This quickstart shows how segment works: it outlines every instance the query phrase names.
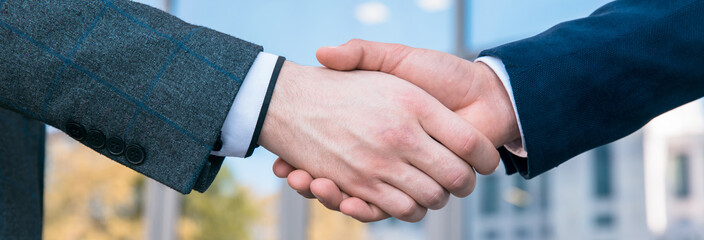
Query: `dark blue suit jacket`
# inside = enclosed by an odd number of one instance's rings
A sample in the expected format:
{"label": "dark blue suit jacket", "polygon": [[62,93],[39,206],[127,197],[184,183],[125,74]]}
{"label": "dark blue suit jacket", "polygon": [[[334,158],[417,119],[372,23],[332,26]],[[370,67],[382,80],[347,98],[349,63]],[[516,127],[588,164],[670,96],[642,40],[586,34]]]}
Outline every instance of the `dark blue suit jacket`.
{"label": "dark blue suit jacket", "polygon": [[648,1],[644,0],[619,0],[603,6],[588,17],[560,24],[536,36],[484,51],[479,55],[499,57],[503,62],[509,74],[528,153],[527,159],[514,156],[504,149],[499,149],[509,174],[518,172],[528,179],[536,176],[585,151],[621,138],[635,131],[660,114],[704,96],[704,1],[689,0]]}

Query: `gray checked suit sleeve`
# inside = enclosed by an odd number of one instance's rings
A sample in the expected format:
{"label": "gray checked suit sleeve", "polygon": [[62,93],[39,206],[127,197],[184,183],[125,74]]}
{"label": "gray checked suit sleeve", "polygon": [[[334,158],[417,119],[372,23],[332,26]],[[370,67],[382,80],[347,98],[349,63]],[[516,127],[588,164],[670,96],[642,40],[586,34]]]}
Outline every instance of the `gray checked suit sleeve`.
{"label": "gray checked suit sleeve", "polygon": [[186,23],[154,8],[124,0],[0,0],[0,106],[41,121],[64,131],[75,139],[114,160],[183,193],[188,193],[193,189],[203,192],[207,189],[222,164],[222,158],[210,156],[228,112],[241,83],[258,53],[263,50],[260,46],[208,29]]}

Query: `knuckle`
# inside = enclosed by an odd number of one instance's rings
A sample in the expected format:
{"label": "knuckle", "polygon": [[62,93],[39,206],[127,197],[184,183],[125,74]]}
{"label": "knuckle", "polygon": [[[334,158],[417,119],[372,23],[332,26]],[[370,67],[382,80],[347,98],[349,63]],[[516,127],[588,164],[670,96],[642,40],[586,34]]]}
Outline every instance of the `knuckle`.
{"label": "knuckle", "polygon": [[365,41],[363,40],[358,38],[354,38],[350,40],[349,43],[359,43]]}
{"label": "knuckle", "polygon": [[392,43],[394,44],[388,44],[389,52],[390,53],[394,56],[397,56],[402,58],[410,54],[411,51],[415,49],[405,45],[396,43]]}
{"label": "knuckle", "polygon": [[[389,168],[391,164],[389,160],[374,152],[367,152],[355,155],[349,158],[346,162],[347,166],[336,166],[338,169],[334,172],[340,175],[359,176],[376,177],[376,175],[383,174],[382,170]],[[350,161],[349,159],[354,159],[354,161]]]}
{"label": "knuckle", "polygon": [[487,159],[485,160],[491,162],[484,168],[486,169],[474,169],[478,172],[477,173],[484,175],[488,175],[494,173],[497,169],[498,168],[500,159],[498,158],[494,159]]}
{"label": "knuckle", "polygon": [[412,149],[417,147],[420,143],[419,138],[415,136],[415,132],[410,127],[406,126],[399,126],[401,127],[388,128],[382,131],[380,135],[380,140],[391,148],[396,149]]}
{"label": "knuckle", "polygon": [[449,198],[449,194],[445,190],[440,187],[437,187],[430,191],[430,192],[426,200],[425,199],[426,205],[427,207],[431,209],[439,209],[443,207],[447,202]]}
{"label": "knuckle", "polygon": [[465,171],[458,171],[453,173],[448,174],[446,179],[447,185],[447,189],[454,193],[462,192],[461,191],[474,183],[474,176],[473,172]]}
{"label": "knuckle", "polygon": [[357,38],[355,38],[348,41],[348,42],[343,45],[360,45],[365,43],[367,41]]}
{"label": "knuckle", "polygon": [[376,157],[374,158],[369,158],[366,162],[366,168],[359,171],[358,175],[367,175],[372,177],[375,179],[381,179],[388,175],[389,172],[398,172],[400,160],[395,157]]}
{"label": "knuckle", "polygon": [[381,71],[388,73],[393,73],[397,71],[402,64],[404,59],[405,59],[413,53],[414,49],[410,47],[400,44],[388,44],[384,47],[387,49],[385,56],[386,59],[380,68]]}
{"label": "knuckle", "polygon": [[474,151],[477,149],[478,141],[480,139],[474,136],[476,135],[472,134],[466,134],[468,135],[462,137],[461,143],[459,147],[457,154],[460,156],[468,156]]}
{"label": "knuckle", "polygon": [[414,216],[419,209],[418,205],[413,201],[405,201],[405,203],[400,204],[401,208],[399,210],[396,215],[398,215],[396,217],[403,220],[412,220]]}

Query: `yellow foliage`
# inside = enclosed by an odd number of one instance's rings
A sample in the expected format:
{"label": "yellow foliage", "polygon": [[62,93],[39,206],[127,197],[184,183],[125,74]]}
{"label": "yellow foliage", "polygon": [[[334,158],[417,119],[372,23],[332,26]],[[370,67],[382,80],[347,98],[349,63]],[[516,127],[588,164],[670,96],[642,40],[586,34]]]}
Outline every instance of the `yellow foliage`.
{"label": "yellow foliage", "polygon": [[[75,141],[63,133],[54,133],[47,136],[47,153],[44,204],[44,238],[50,240],[90,239],[95,240],[126,239],[143,239],[145,235],[143,215],[144,199],[144,176],[101,155]],[[181,214],[177,229],[179,238],[184,240],[199,239],[215,240],[222,239],[275,239],[278,209],[278,195],[266,196],[260,199],[254,198],[248,189],[237,184],[228,169],[223,167],[208,191],[204,194],[194,192],[184,197]]]}
{"label": "yellow foliage", "polygon": [[310,222],[308,234],[308,239],[313,240],[328,240],[332,239],[339,240],[362,240],[367,239],[366,232],[367,232],[366,225],[352,218],[337,212],[329,210],[315,201],[311,201],[310,214]]}
{"label": "yellow foliage", "polygon": [[259,214],[258,205],[255,205],[250,193],[245,188],[238,186],[235,182],[233,177],[227,168],[222,168],[208,191],[203,194],[197,193],[193,193],[184,198],[184,203],[181,224],[179,232],[181,239],[199,239],[208,240],[231,239],[251,239],[251,230],[257,221]]}
{"label": "yellow foliage", "polygon": [[[62,133],[54,133],[47,137],[47,158],[45,188],[45,205],[44,238],[49,240],[58,239],[62,240],[83,239],[99,240],[120,239],[143,239],[145,235],[143,215],[143,195],[144,177],[138,173],[107,158],[80,144]],[[209,190],[204,194],[194,192],[184,198],[182,215],[178,222],[179,239],[206,239],[210,240],[225,239],[250,239],[250,230],[257,220],[258,210],[248,191],[237,185],[227,169],[223,167]]]}
{"label": "yellow foliage", "polygon": [[45,191],[45,208],[44,235],[45,239],[96,239],[139,239],[143,238],[141,187],[143,183],[143,177],[132,170],[114,162],[86,147],[72,140],[64,134],[57,133],[47,136],[47,153]]}

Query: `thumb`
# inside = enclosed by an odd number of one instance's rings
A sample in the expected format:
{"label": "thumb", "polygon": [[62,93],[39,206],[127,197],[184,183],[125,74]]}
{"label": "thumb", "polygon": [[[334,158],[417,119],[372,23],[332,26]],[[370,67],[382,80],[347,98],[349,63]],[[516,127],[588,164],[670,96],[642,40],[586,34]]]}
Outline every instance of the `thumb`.
{"label": "thumb", "polygon": [[272,169],[275,175],[280,178],[286,178],[289,174],[295,170],[297,169],[291,165],[284,160],[280,158],[277,158],[274,163],[272,167]]}
{"label": "thumb", "polygon": [[[317,52],[317,57],[320,63],[331,69],[343,71],[356,70],[378,71],[390,74],[410,82],[429,93],[450,109],[455,110],[470,103],[465,99],[475,99],[466,97],[472,88],[474,81],[470,81],[474,74],[474,63],[450,54],[434,50],[414,48],[399,44],[383,43],[355,39],[337,47],[322,47]],[[471,96],[475,96],[479,92],[472,92]]]}
{"label": "thumb", "polygon": [[318,50],[316,55],[319,62],[323,65],[331,69],[338,70],[356,70],[354,69],[373,71],[380,71],[390,73],[404,58],[413,48],[404,45],[366,41],[364,40],[354,39],[338,47],[323,47]]}

